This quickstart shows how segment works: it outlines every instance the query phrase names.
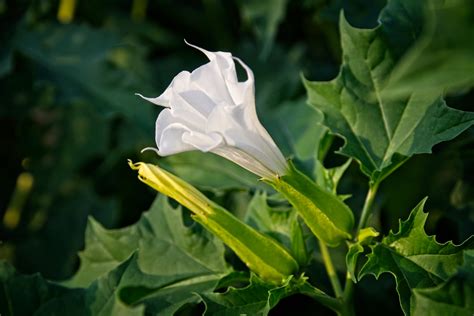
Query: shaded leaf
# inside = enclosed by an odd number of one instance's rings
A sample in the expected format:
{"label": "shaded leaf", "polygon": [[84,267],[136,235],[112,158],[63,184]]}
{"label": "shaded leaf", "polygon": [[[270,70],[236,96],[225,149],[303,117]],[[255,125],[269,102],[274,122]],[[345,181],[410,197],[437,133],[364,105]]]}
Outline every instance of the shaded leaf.
{"label": "shaded leaf", "polygon": [[294,293],[295,289],[291,286],[291,277],[280,286],[274,286],[265,283],[255,275],[252,275],[248,286],[243,288],[235,288],[231,287],[224,293],[212,293],[201,295],[206,307],[205,315],[240,315],[244,314],[253,315],[266,315],[281,299]]}
{"label": "shaded leaf", "polygon": [[160,160],[160,166],[164,166],[168,170],[199,188],[215,190],[225,190],[229,189],[254,187],[258,186],[262,188],[268,188],[261,183],[256,176],[230,161],[211,153],[204,153],[197,151],[192,151],[170,156]]}
{"label": "shaded leaf", "polygon": [[460,111],[448,107],[438,94],[413,90],[407,98],[387,98],[382,93],[396,60],[400,54],[399,50],[400,46],[405,47],[417,32],[421,22],[412,18],[422,13],[420,5],[403,0],[392,1],[383,11],[380,19],[382,24],[374,29],[365,30],[351,27],[342,15],[340,21],[341,43],[343,50],[343,63],[338,77],[328,82],[315,82],[305,81],[309,102],[324,114],[324,122],[331,132],[345,139],[345,145],[340,149],[340,153],[356,159],[359,163],[363,172],[374,182],[379,182],[401,165],[406,159],[415,154],[430,153],[433,145],[454,138],[474,123],[474,113]]}
{"label": "shaded leaf", "polygon": [[248,223],[259,231],[270,236],[285,246],[291,253],[298,263],[305,264],[308,259],[308,255],[302,230],[298,221],[297,212],[290,208],[272,208],[267,203],[267,196],[265,193],[257,192],[252,199],[249,205],[245,220]]}
{"label": "shaded leaf", "polygon": [[400,223],[399,231],[395,233],[391,232],[388,236],[384,237],[381,243],[372,246],[372,252],[368,255],[368,259],[359,273],[359,279],[369,274],[373,274],[377,278],[383,273],[391,273],[395,278],[402,308],[405,314],[409,314],[412,307],[413,293],[414,289],[421,289],[435,286],[450,278],[464,262],[464,250],[474,248],[474,238],[470,238],[460,245],[454,245],[451,241],[443,244],[438,243],[433,236],[427,236],[425,232],[424,227],[428,214],[423,212],[424,200],[415,207],[406,221]]}
{"label": "shaded leaf", "polygon": [[[39,274],[29,275],[22,275],[15,271],[15,269],[6,262],[0,262],[0,314],[5,315],[33,315],[35,311],[48,304],[57,300],[71,300],[82,295],[82,290],[71,290],[47,281],[42,278]],[[70,315],[80,315],[80,310],[75,314]]]}
{"label": "shaded leaf", "polygon": [[315,176],[317,184],[336,194],[337,194],[337,187],[340,180],[351,163],[353,159],[348,159],[345,163],[339,166],[331,168],[326,168],[321,161],[317,160],[315,168]]}
{"label": "shaded leaf", "polygon": [[474,311],[474,251],[471,250],[464,253],[464,265],[460,267],[455,275],[446,282],[437,286],[432,288],[418,289],[414,289],[414,304],[413,315],[464,315],[468,316],[473,315]]}
{"label": "shaded leaf", "polygon": [[284,102],[278,109],[271,113],[271,121],[268,129],[275,139],[279,141],[279,147],[287,157],[291,155],[300,160],[307,160],[314,159],[316,151],[318,150],[320,142],[328,129],[323,125],[317,123],[322,123],[323,118],[322,114],[306,104],[305,99],[298,99],[300,100]]}
{"label": "shaded leaf", "polygon": [[82,98],[90,99],[100,106],[96,108],[102,113],[107,115],[119,113],[127,117],[143,128],[151,130],[154,122],[148,119],[154,111],[151,107],[138,107],[139,101],[133,93],[137,91],[139,87],[144,90],[150,81],[146,72],[135,74],[124,69],[144,69],[143,65],[139,64],[140,59],[131,57],[132,50],[125,47],[116,34],[102,30],[95,30],[86,26],[75,25],[71,24],[60,28],[50,25],[29,29],[20,29],[14,40],[14,47],[42,69],[42,76],[56,84],[60,88],[61,96],[67,100]]}
{"label": "shaded leaf", "polygon": [[266,57],[270,52],[280,23],[283,19],[285,15],[287,0],[279,0],[275,1],[267,0],[257,2],[245,0],[241,0],[240,3],[242,18],[253,27],[258,38],[263,42],[263,46],[261,56]]}
{"label": "shaded leaf", "polygon": [[186,227],[182,221],[181,209],[173,209],[164,197],[158,197],[148,212],[144,214],[137,224],[128,227],[115,230],[106,230],[95,221],[91,219],[87,228],[85,250],[80,253],[81,263],[80,269],[72,279],[66,283],[70,286],[87,286],[98,277],[113,269],[130,256],[138,248],[140,266],[145,273],[179,277],[194,275],[202,275],[220,273],[224,273],[229,270],[224,260],[224,247],[221,242],[198,227]]}
{"label": "shaded leaf", "polygon": [[351,277],[354,282],[357,282],[357,275],[356,270],[359,256],[364,252],[364,246],[369,244],[373,238],[378,236],[379,234],[375,229],[371,227],[367,227],[360,230],[359,234],[355,243],[349,243],[349,247],[348,251],[346,255],[346,262],[347,270]]}
{"label": "shaded leaf", "polygon": [[440,1],[431,3],[425,9],[428,17],[425,29],[421,37],[394,68],[384,95],[391,96],[409,95],[415,89],[434,93],[445,90],[453,91],[467,87],[471,87],[474,83],[474,38],[472,34],[474,27],[474,2],[467,0],[457,0],[453,1]]}

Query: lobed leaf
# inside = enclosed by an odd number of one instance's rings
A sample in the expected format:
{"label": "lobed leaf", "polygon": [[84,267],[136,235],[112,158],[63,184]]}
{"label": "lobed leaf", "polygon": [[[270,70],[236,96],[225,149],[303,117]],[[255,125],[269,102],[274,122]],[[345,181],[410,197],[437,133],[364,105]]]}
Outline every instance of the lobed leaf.
{"label": "lobed leaf", "polygon": [[308,102],[324,114],[324,123],[332,133],[344,138],[345,145],[340,149],[340,153],[357,160],[363,172],[376,184],[381,181],[413,155],[423,153],[430,153],[432,146],[440,142],[452,139],[474,124],[474,113],[456,110],[448,107],[440,96],[440,92],[411,90],[408,96],[396,98],[388,97],[382,93],[401,53],[400,49],[406,48],[417,36],[422,21],[418,17],[422,15],[424,9],[420,3],[406,0],[397,0],[390,2],[381,14],[379,27],[366,30],[352,27],[341,14],[340,22],[341,42],[343,53],[343,62],[339,74],[334,80],[327,82],[312,82],[304,80],[308,96]]}
{"label": "lobed leaf", "polygon": [[388,236],[384,237],[381,243],[372,246],[372,252],[367,256],[368,260],[360,270],[359,280],[370,273],[377,278],[383,273],[391,273],[395,278],[401,305],[403,310],[406,315],[410,314],[413,308],[414,292],[415,290],[433,287],[447,280],[456,273],[459,267],[464,264],[464,254],[466,250],[474,249],[474,237],[470,238],[460,245],[454,245],[451,241],[441,244],[436,241],[434,237],[426,235],[424,228],[427,216],[423,211],[425,199],[414,208],[406,221],[400,223],[399,231],[395,233],[391,232]]}

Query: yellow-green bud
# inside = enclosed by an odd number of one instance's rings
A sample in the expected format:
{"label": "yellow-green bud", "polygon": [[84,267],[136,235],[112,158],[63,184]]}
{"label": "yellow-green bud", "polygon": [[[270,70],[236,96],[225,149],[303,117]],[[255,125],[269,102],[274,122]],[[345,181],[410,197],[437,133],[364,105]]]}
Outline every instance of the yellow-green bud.
{"label": "yellow-green bud", "polygon": [[266,281],[274,283],[280,283],[299,269],[296,260],[288,253],[286,249],[274,240],[244,223],[229,212],[209,199],[192,185],[155,165],[143,163],[133,163],[129,161],[130,167],[134,170],[138,170],[138,176],[141,181],[178,202],[190,210],[193,214],[193,218],[225,243],[229,248],[233,250],[248,267]]}

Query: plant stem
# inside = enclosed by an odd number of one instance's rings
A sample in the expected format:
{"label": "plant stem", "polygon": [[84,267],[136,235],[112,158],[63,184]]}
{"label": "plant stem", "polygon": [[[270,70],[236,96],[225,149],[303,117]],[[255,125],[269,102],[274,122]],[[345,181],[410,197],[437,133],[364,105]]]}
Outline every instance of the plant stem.
{"label": "plant stem", "polygon": [[366,226],[368,219],[371,214],[372,210],[372,206],[378,189],[379,184],[377,181],[377,183],[369,185],[369,190],[368,190],[364,204],[359,222],[356,233],[357,237],[360,231],[360,230]]}
{"label": "plant stem", "polygon": [[[372,206],[379,186],[379,182],[369,185],[369,189],[366,196],[361,215],[358,225],[356,233],[356,238],[358,236],[361,229],[365,228],[368,220],[372,212]],[[343,306],[346,307],[346,315],[354,315],[353,305],[352,303],[354,288],[354,283],[349,273],[347,273],[343,296]]]}
{"label": "plant stem", "polygon": [[309,290],[305,288],[301,288],[303,289],[300,289],[300,293],[307,296],[312,298],[323,305],[329,308],[335,312],[339,315],[340,315],[342,310],[341,301],[335,298],[331,297],[327,295],[322,295],[318,293],[316,293],[312,290]]}
{"label": "plant stem", "polygon": [[320,240],[318,240],[321,253],[324,264],[333,289],[335,294],[338,298],[343,296],[342,288],[335,269],[328,249],[326,245]]}

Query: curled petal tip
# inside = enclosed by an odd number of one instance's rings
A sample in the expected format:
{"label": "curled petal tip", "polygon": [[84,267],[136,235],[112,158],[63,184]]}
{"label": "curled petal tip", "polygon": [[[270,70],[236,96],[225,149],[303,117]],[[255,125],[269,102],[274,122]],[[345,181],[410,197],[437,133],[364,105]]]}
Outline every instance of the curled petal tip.
{"label": "curled petal tip", "polygon": [[134,162],[130,159],[127,159],[128,164],[132,170],[137,170],[139,169],[141,164],[140,162],[138,163],[132,163]]}
{"label": "curled petal tip", "polygon": [[140,152],[140,153],[144,153],[146,151],[152,151],[158,154],[159,155],[160,155],[159,150],[157,148],[151,147],[145,147],[147,148],[143,148]]}

